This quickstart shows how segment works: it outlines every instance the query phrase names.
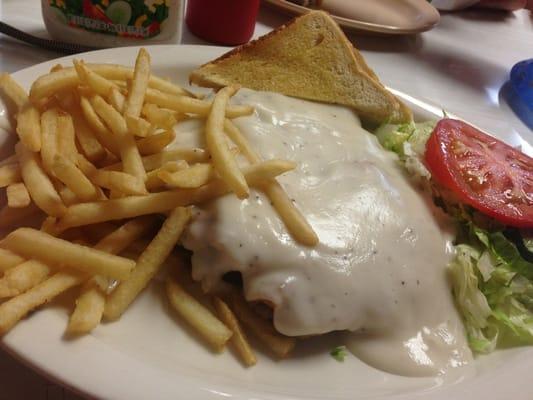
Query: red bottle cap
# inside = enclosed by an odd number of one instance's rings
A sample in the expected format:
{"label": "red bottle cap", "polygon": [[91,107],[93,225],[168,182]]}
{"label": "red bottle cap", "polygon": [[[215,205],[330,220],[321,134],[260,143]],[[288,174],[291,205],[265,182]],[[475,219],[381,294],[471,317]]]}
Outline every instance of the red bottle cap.
{"label": "red bottle cap", "polygon": [[253,35],[259,4],[259,0],[188,0],[187,5],[186,22],[189,29],[192,33],[201,38],[215,43],[227,45],[235,45],[246,43]]}

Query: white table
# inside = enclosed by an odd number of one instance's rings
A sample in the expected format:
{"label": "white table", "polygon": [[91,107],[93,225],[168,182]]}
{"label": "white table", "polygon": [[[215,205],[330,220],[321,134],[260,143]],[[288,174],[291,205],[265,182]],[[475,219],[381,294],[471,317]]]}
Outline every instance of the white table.
{"label": "white table", "polygon": [[[509,14],[477,11],[466,11],[461,13],[443,15],[440,25],[432,31],[412,37],[384,37],[380,38],[350,35],[357,47],[361,49],[370,64],[386,84],[414,96],[444,107],[448,111],[459,115],[490,132],[514,132],[524,137],[525,141],[516,136],[515,144],[521,144],[526,152],[533,154],[533,133],[510,110],[500,92],[509,75],[510,68],[518,61],[533,57],[533,16],[528,12],[522,11]],[[19,399],[71,400],[80,398],[69,391],[51,383],[14,360],[7,354],[0,352],[0,400]],[[47,36],[41,16],[39,1],[31,0],[0,0],[0,19],[21,29],[39,36]],[[32,47],[0,35],[0,71],[11,72],[60,56],[56,53]],[[288,17],[264,7],[260,12],[254,37],[259,36],[282,24]],[[185,30],[182,42],[188,44],[207,44]]]}

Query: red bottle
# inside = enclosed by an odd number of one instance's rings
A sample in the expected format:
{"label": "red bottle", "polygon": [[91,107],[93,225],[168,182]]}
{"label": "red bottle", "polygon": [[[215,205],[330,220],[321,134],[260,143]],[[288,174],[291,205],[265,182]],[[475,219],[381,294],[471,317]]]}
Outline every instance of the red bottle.
{"label": "red bottle", "polygon": [[259,4],[259,0],[187,0],[186,24],[192,33],[201,38],[215,43],[227,45],[237,45],[247,42],[253,35]]}

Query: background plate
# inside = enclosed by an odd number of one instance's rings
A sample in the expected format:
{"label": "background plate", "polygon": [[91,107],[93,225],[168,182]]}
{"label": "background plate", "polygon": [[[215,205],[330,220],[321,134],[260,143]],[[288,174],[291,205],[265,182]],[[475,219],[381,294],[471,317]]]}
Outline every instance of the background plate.
{"label": "background plate", "polygon": [[[435,10],[435,15],[429,23],[425,22],[422,18],[415,18],[412,22],[412,27],[407,28],[384,25],[358,20],[332,15],[333,19],[342,27],[347,29],[364,33],[384,35],[399,35],[414,34],[426,31],[432,29],[440,20],[438,11]],[[291,2],[286,0],[262,0],[267,4],[272,7],[291,15],[301,15],[310,11],[310,9]]]}
{"label": "background plate", "polygon": [[[530,372],[533,368],[533,349],[527,348],[499,351],[443,378],[406,378],[392,375],[370,368],[354,357],[347,357],[344,363],[336,362],[327,352],[338,343],[335,335],[309,340],[299,347],[293,358],[279,363],[259,353],[259,365],[250,369],[244,369],[230,353],[212,354],[169,310],[160,284],[156,281],[133,305],[119,322],[99,326],[92,334],[72,341],[62,337],[70,311],[66,301],[59,301],[24,320],[1,340],[5,349],[43,373],[77,391],[97,398],[116,399],[218,399],[229,398],[238,400],[251,399],[277,400],[300,399],[468,399],[482,397],[493,399],[507,398],[516,400],[533,398],[533,386],[530,382]],[[148,48],[152,58],[154,73],[176,80],[185,85],[189,71],[223,53],[227,48],[200,46],[154,46]],[[138,49],[130,47],[98,51],[76,56],[90,62],[106,62],[133,65]],[[36,77],[46,73],[56,63],[70,64],[70,56],[16,72],[13,77],[27,88]],[[443,105],[433,106],[397,92],[412,107],[418,119],[440,118]],[[516,140],[515,135],[499,137],[512,143]]]}

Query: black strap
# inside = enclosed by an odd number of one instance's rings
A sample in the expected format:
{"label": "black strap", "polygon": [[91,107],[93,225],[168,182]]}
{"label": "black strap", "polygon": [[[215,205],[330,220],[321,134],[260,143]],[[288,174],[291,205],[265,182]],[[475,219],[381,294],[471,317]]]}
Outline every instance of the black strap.
{"label": "black strap", "polygon": [[49,50],[69,54],[73,54],[96,50],[96,48],[74,44],[61,42],[54,40],[37,37],[29,34],[0,21],[0,32],[15,39],[29,44],[35,46]]}

